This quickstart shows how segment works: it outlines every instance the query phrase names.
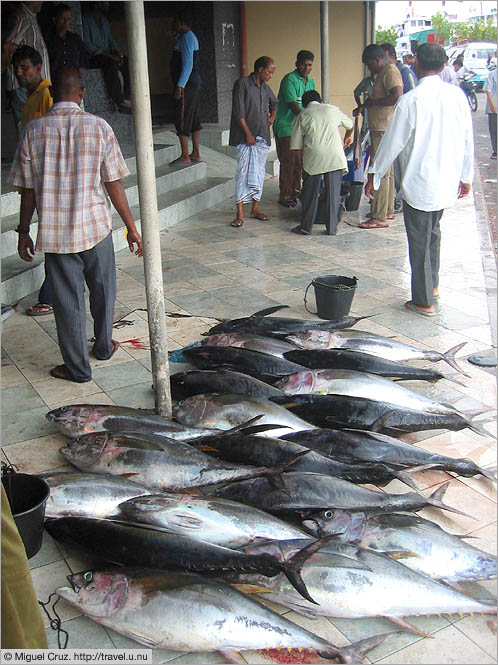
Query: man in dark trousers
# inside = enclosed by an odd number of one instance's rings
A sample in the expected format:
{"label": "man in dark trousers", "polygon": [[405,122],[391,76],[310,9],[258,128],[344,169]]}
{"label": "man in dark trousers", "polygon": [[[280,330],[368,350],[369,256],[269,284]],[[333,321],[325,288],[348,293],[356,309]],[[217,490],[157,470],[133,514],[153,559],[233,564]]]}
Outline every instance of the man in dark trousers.
{"label": "man in dark trousers", "polygon": [[[335,235],[337,230],[341,183],[343,174],[348,169],[344,148],[352,144],[353,121],[337,107],[323,103],[318,92],[316,90],[304,92],[302,99],[303,109],[293,122],[290,146],[291,150],[303,150],[303,163],[302,216],[300,225],[291,230],[299,235],[310,235],[317,215],[321,181],[323,177],[325,188],[326,232],[330,235]],[[345,127],[346,133],[343,142],[339,132],[339,127]]]}
{"label": "man in dark trousers", "polygon": [[[202,127],[198,112],[201,82],[199,62],[199,44],[196,36],[191,29],[192,20],[187,13],[177,15],[174,20],[175,40],[170,66],[171,77],[175,85],[174,97],[176,101],[175,114],[175,128],[180,141],[181,155],[169,164],[176,165],[187,164],[200,161],[200,131]],[[188,144],[189,136],[192,136],[192,153],[189,154],[189,148]]]}
{"label": "man in dark trousers", "polygon": [[91,381],[91,376],[86,327],[85,282],[89,290],[91,314],[94,320],[94,335],[93,356],[99,360],[111,359],[120,344],[112,339],[112,333],[116,288],[115,258],[112,237],[112,215],[106,192],[126,226],[130,251],[142,256],[142,243],[130,211],[121,179],[129,173],[112,129],[103,118],[81,111],[80,104],[85,91],[78,70],[64,67],[59,70],[55,84],[54,105],[50,111],[27,125],[17,149],[9,178],[10,183],[22,188],[18,249],[21,258],[29,262],[33,261],[34,248],[29,229],[35,206],[38,212],[38,231],[36,249],[45,253],[46,271],[51,290],[59,344],[64,363],[49,371],[52,377],[81,383]]}
{"label": "man in dark trousers", "polygon": [[435,314],[434,300],[439,297],[440,221],[445,209],[469,193],[473,177],[473,158],[474,154],[472,120],[469,106],[462,91],[455,86],[442,81],[439,74],[444,65],[445,51],[440,45],[426,43],[418,47],[416,59],[418,86],[399,99],[391,121],[381,141],[370,169],[365,193],[371,199],[392,162],[399,156],[401,171],[401,188],[405,226],[408,239],[409,255],[412,274],[411,285],[412,299],[405,303],[405,309],[430,318]]}

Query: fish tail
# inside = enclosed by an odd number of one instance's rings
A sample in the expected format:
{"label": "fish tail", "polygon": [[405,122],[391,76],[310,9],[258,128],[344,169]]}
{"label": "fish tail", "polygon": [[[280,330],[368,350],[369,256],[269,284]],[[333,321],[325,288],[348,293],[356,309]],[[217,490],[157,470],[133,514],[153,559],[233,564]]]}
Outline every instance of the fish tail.
{"label": "fish tail", "polygon": [[250,318],[257,317],[261,317],[268,316],[290,306],[286,305],[277,305],[279,306],[275,306],[268,308],[263,309],[256,312],[251,315],[250,314]]}
{"label": "fish tail", "polygon": [[427,499],[428,504],[433,506],[438,507],[451,512],[475,519],[475,518],[468,514],[451,507],[444,503],[443,503],[442,499],[449,485],[449,481],[448,481],[436,489]]}
{"label": "fish tail", "polygon": [[301,574],[301,570],[305,562],[329,540],[329,538],[324,538],[314,541],[300,550],[287,561],[281,564],[282,570],[293,587],[308,601],[316,605],[319,605],[310,595]]}
{"label": "fish tail", "polygon": [[468,378],[470,376],[462,370],[457,363],[455,359],[456,353],[468,342],[463,342],[451,348],[446,352],[442,354],[442,360],[446,361],[452,368],[461,373]]}
{"label": "fish tail", "polygon": [[489,432],[483,427],[475,423],[468,422],[467,426],[470,430],[482,436],[494,438],[496,439],[496,436],[495,436]]}
{"label": "fish tail", "polygon": [[498,467],[494,466],[487,469],[481,467],[477,467],[479,468],[479,473],[491,481],[498,484],[498,480],[495,474]]}
{"label": "fish tail", "polygon": [[381,644],[390,635],[398,634],[401,631],[392,631],[390,632],[374,636],[355,642],[348,646],[339,648],[336,647],[334,651],[328,652],[324,649],[317,652],[323,659],[333,659],[339,657],[343,663],[362,663],[366,653]]}

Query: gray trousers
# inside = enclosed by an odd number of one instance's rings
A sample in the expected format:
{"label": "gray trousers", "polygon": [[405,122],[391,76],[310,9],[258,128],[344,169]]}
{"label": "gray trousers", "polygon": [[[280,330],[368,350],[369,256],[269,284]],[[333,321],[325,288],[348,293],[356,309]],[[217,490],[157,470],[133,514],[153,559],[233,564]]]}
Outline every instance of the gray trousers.
{"label": "gray trousers", "polygon": [[403,200],[403,210],[405,227],[408,239],[410,264],[411,268],[411,286],[412,300],[415,305],[429,306],[434,304],[433,289],[438,287],[439,281],[440,249],[440,220],[444,210],[426,212],[411,207],[407,202]]}
{"label": "gray trousers", "polygon": [[301,207],[302,211],[301,224],[301,228],[306,231],[311,232],[313,225],[317,218],[321,180],[323,176],[325,191],[325,198],[324,205],[326,230],[329,235],[335,235],[337,230],[338,222],[338,216],[340,201],[340,194],[342,178],[342,170],[333,171],[322,174],[311,175],[303,170],[303,180],[301,194]]}
{"label": "gray trousers", "polygon": [[112,353],[112,331],[116,290],[116,271],[112,232],[107,237],[91,249],[77,253],[69,254],[45,253],[46,270],[53,298],[53,306],[61,355],[70,376],[78,380],[87,380],[91,378],[91,370],[88,349],[86,309],[84,295],[85,281],[89,290],[90,309],[94,322],[94,330],[95,342],[93,348],[94,355],[104,360]]}

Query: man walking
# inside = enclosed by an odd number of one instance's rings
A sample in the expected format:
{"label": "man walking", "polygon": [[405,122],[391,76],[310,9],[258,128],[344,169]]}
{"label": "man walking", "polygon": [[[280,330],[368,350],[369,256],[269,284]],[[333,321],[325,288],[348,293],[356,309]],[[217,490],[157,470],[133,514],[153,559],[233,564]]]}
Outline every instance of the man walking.
{"label": "man walking", "polygon": [[[172,165],[187,164],[200,161],[200,131],[202,127],[198,113],[201,83],[199,59],[199,44],[196,36],[191,29],[192,19],[186,14],[176,15],[174,20],[175,40],[170,66],[171,77],[175,85],[175,126],[181,149],[181,156],[169,163]],[[188,141],[190,134],[192,138],[192,153],[189,155]]]}
{"label": "man walking", "polygon": [[[340,193],[343,172],[347,170],[347,162],[343,147],[348,147],[352,142],[353,121],[337,107],[323,103],[318,91],[307,91],[302,96],[303,111],[294,119],[290,144],[291,150],[303,150],[303,169],[302,214],[300,226],[293,228],[292,232],[302,235],[310,235],[317,214],[321,182],[323,177],[325,187],[326,231],[329,235],[335,235],[337,230]],[[341,126],[347,130],[343,142],[339,132]]]}
{"label": "man walking", "polygon": [[444,64],[445,52],[439,45],[426,43],[418,47],[416,65],[419,85],[400,99],[371,166],[365,193],[371,200],[395,157],[399,156],[402,176],[401,185],[405,226],[407,233],[412,274],[411,287],[412,299],[404,304],[407,309],[425,316],[435,316],[434,298],[438,297],[440,246],[440,222],[444,209],[453,205],[457,199],[468,195],[473,176],[473,156],[474,152],[471,113],[464,94],[456,86],[443,82],[439,76]]}
{"label": "man walking", "polygon": [[295,207],[297,203],[297,197],[301,190],[302,164],[302,155],[300,151],[290,149],[291,128],[294,119],[302,110],[302,97],[305,92],[315,89],[315,83],[310,74],[312,70],[314,56],[312,52],[306,50],[302,50],[297,53],[295,70],[285,75],[281,82],[278,94],[278,107],[273,128],[274,135],[276,140],[277,154],[280,162],[279,179],[279,203],[287,207]]}
{"label": "man walking", "polygon": [[489,72],[487,79],[484,85],[484,90],[487,95],[485,112],[488,116],[488,124],[491,144],[492,148],[491,159],[497,159],[497,69],[495,68]]}
{"label": "man walking", "polygon": [[[361,60],[375,77],[372,93],[366,101],[365,106],[368,110],[368,120],[370,129],[371,149],[370,160],[374,160],[380,142],[389,124],[395,104],[401,96],[403,91],[403,84],[401,75],[396,65],[391,63],[389,58],[381,46],[371,44],[364,49]],[[388,227],[387,219],[394,219],[394,183],[392,163],[384,176],[380,187],[373,197],[370,215],[370,219],[359,224],[359,228],[365,229],[382,228]],[[358,115],[364,107],[358,107],[353,111],[353,115]]]}
{"label": "man walking", "polygon": [[64,363],[50,370],[50,376],[80,383],[91,381],[91,373],[87,342],[84,291],[86,281],[90,296],[90,307],[94,323],[95,341],[92,352],[98,360],[110,359],[120,345],[111,338],[115,299],[116,281],[111,212],[105,189],[127,228],[130,252],[137,245],[136,255],[142,256],[142,243],[129,209],[121,178],[129,173],[113,131],[103,119],[82,111],[79,106],[85,92],[77,69],[64,67],[59,70],[55,84],[55,104],[48,113],[32,121],[25,129],[16,153],[9,178],[10,183],[22,188],[18,251],[21,258],[29,262],[33,261],[34,248],[29,229],[35,206],[38,211],[38,232],[36,250],[45,252],[46,271],[51,290],[59,344]]}
{"label": "man walking", "polygon": [[261,221],[266,221],[270,218],[259,210],[259,201],[262,195],[265,173],[266,160],[271,141],[270,136],[270,128],[274,121],[277,110],[278,100],[267,83],[272,77],[275,70],[274,60],[263,55],[254,62],[254,70],[249,76],[240,78],[234,85],[232,96],[232,109],[230,129],[229,144],[237,147],[237,164],[235,178],[237,208],[236,217],[230,224],[235,227],[240,227],[244,224],[243,209],[244,203],[252,202],[250,216]]}

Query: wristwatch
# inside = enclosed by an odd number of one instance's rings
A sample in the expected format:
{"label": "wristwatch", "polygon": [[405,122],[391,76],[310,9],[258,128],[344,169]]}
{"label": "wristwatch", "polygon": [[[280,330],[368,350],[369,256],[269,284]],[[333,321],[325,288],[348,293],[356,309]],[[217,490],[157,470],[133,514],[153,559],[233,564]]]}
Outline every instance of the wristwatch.
{"label": "wristwatch", "polygon": [[19,225],[15,228],[15,232],[19,234],[20,235],[29,235],[30,231],[28,226],[28,229],[22,229],[20,225]]}

